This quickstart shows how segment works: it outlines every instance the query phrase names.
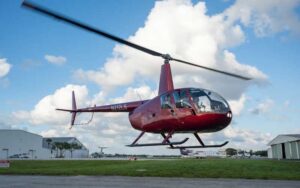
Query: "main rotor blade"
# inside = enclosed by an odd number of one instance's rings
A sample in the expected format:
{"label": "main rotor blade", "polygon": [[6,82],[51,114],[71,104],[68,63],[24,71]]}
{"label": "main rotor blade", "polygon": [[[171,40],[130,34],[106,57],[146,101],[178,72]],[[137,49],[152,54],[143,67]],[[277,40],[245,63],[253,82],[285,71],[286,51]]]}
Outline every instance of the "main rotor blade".
{"label": "main rotor blade", "polygon": [[75,20],[63,15],[50,10],[42,7],[38,5],[31,2],[25,1],[23,1],[22,6],[38,12],[44,15],[46,15],[62,21],[72,25],[88,31],[102,36],[112,40],[131,47],[146,53],[156,56],[163,56],[163,54],[141,46],[130,42],[115,36],[103,31]]}
{"label": "main rotor blade", "polygon": [[178,59],[172,58],[171,60],[183,63],[189,65],[202,68],[208,70],[216,72],[227,75],[227,76],[231,76],[237,78],[245,80],[251,80],[251,78],[246,77],[239,75],[223,71],[207,67],[199,65],[185,61]]}
{"label": "main rotor blade", "polygon": [[82,29],[96,34],[112,40],[131,47],[138,50],[143,52],[154,56],[158,56],[164,58],[167,62],[171,60],[190,65],[216,72],[244,80],[249,80],[252,78],[249,78],[231,73],[211,68],[199,65],[185,61],[178,59],[173,58],[167,54],[163,54],[150,49],[144,47],[125,40],[116,36],[112,35],[108,33],[93,27],[80,22],[63,15],[50,10],[28,1],[23,1],[22,6],[23,6],[32,10],[38,12],[42,14],[59,20]]}

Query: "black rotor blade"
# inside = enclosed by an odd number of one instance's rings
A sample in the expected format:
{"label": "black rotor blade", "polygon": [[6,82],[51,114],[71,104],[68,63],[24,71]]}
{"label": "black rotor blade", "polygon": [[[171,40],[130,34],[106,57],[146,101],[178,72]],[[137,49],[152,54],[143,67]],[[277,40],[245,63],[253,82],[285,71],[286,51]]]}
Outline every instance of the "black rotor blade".
{"label": "black rotor blade", "polygon": [[171,60],[183,63],[189,65],[202,68],[208,70],[216,72],[230,76],[241,79],[246,80],[251,80],[251,78],[246,77],[231,73],[215,69],[199,65],[185,61],[178,59],[172,58]]}
{"label": "black rotor blade", "polygon": [[141,46],[130,42],[115,36],[108,33],[87,25],[80,22],[67,17],[63,15],[50,10],[42,7],[31,2],[25,1],[22,4],[22,6],[38,12],[44,15],[46,15],[65,22],[72,25],[91,32],[102,36],[108,38],[112,40],[131,47],[146,53],[156,56],[163,56],[163,54]]}
{"label": "black rotor blade", "polygon": [[98,29],[75,20],[63,15],[50,10],[42,7],[31,2],[25,1],[23,1],[22,6],[23,6],[32,10],[59,20],[69,24],[80,28],[85,30],[99,35],[112,40],[131,47],[138,50],[149,54],[154,56],[158,56],[163,58],[166,60],[172,60],[186,64],[194,66],[208,70],[216,72],[244,80],[249,80],[252,78],[249,78],[231,73],[199,65],[178,59],[176,59],[171,57],[167,54],[163,54],[147,48],[141,46],[125,40]]}

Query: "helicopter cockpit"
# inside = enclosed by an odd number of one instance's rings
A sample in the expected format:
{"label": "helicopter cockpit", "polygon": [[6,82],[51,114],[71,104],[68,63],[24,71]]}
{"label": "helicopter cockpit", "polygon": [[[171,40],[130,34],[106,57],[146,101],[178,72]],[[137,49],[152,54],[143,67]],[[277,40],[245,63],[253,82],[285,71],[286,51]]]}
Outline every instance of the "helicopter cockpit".
{"label": "helicopter cockpit", "polygon": [[202,89],[196,89],[192,88],[191,90],[190,88],[190,94],[193,101],[199,113],[200,112],[214,112],[225,113],[229,111],[230,111],[229,105],[228,104],[226,100],[216,93],[208,90]]}
{"label": "helicopter cockpit", "polygon": [[202,89],[192,88],[188,88],[190,89],[185,89],[175,90],[173,93],[169,93],[161,96],[161,104],[162,109],[165,109],[172,108],[171,101],[171,95],[173,95],[176,109],[177,108],[192,108],[196,108],[196,113],[211,112],[226,113],[230,111],[230,108],[226,100],[216,93],[208,90]]}

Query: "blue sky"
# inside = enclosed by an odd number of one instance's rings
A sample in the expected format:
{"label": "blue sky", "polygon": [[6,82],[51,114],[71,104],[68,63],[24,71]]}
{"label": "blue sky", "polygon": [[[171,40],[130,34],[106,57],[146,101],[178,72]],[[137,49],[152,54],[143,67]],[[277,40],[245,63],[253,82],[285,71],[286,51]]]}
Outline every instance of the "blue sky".
{"label": "blue sky", "polygon": [[[97,144],[112,146],[111,152],[119,151],[128,152],[134,151],[122,147],[138,134],[137,130],[132,129],[124,114],[116,117],[114,122],[108,117],[98,116],[105,123],[97,122],[98,137],[106,137],[102,141],[86,138],[94,130],[93,126],[87,129],[81,127],[68,132],[64,117],[58,122],[42,119],[34,116],[44,114],[35,113],[33,109],[39,109],[38,103],[47,96],[52,96],[59,89],[70,85],[85,86],[88,91],[87,95],[82,97],[81,105],[85,105],[86,101],[98,101],[100,104],[133,98],[130,89],[145,93],[144,98],[152,96],[157,86],[160,63],[160,58],[149,68],[149,72],[133,68],[123,74],[133,75],[134,78],[123,84],[106,83],[93,81],[89,76],[92,70],[97,75],[103,73],[105,64],[111,63],[109,59],[116,59],[115,53],[125,56],[131,53],[125,49],[114,50],[116,43],[35,13],[20,7],[21,1],[7,1],[0,1],[0,59],[11,65],[10,71],[4,76],[0,77],[0,128],[19,128],[48,136],[60,133],[58,136],[78,136],[93,150]],[[239,82],[224,79],[216,81],[213,75],[202,71],[192,72],[195,81],[198,74],[209,75],[204,85],[191,85],[195,87],[208,87],[217,91],[231,101],[240,101],[241,107],[234,117],[234,122],[227,131],[206,137],[211,141],[220,137],[232,141],[234,147],[245,145],[250,149],[263,148],[267,141],[279,134],[300,133],[300,107],[300,90],[298,84],[300,80],[299,56],[300,46],[300,16],[299,1],[295,0],[280,7],[282,11],[272,12],[277,8],[277,4],[267,3],[263,6],[255,3],[244,4],[239,1],[223,1],[209,1],[205,3],[207,19],[218,15],[227,16],[230,24],[224,24],[225,31],[231,32],[231,28],[238,25],[243,35],[229,36],[224,35],[228,40],[225,45],[216,38],[218,49],[216,56],[222,55],[224,51],[228,51],[235,56],[236,61],[244,66],[248,65],[257,69],[261,74],[252,74],[247,68],[241,69],[223,66],[229,71],[246,70],[237,73],[253,76],[257,83],[246,84],[242,87],[236,86]],[[34,2],[72,17],[126,39],[131,36],[138,43],[147,47],[157,46],[151,39],[158,37],[155,32],[149,35],[146,20],[155,25],[155,18],[147,16],[153,11],[153,15],[159,14],[165,7],[155,6],[155,1],[140,1],[136,0],[120,1],[82,1],[78,0],[54,1],[43,1],[35,0]],[[232,11],[246,5],[253,12],[248,21],[242,20],[242,16]],[[195,9],[197,4],[202,4],[197,1],[179,1],[169,5],[175,7],[184,4]],[[44,57],[47,55],[66,58],[64,62],[59,65],[50,62]],[[220,24],[226,23],[225,19],[217,22],[209,21],[206,26],[219,28]],[[173,33],[187,32],[184,28],[170,28],[175,24],[166,25]],[[253,136],[252,140],[248,140],[238,143],[234,141],[239,136]],[[202,83],[185,80],[177,85],[182,86]],[[174,64],[173,74],[177,73],[188,79]],[[199,57],[189,56],[179,52],[177,55],[193,59]],[[269,23],[261,19],[263,14],[269,16]],[[280,20],[281,14],[291,15],[288,19]],[[210,55],[204,53],[203,60],[209,62]],[[119,142],[112,142],[111,137],[118,137]],[[141,56],[136,59],[143,61],[147,56]],[[101,93],[105,96],[100,99],[95,97]],[[150,36],[146,39],[139,39],[139,36]],[[195,49],[201,51],[202,47],[196,45]],[[156,152],[168,153],[168,149]],[[223,64],[218,64],[217,67],[222,69]],[[146,153],[151,150],[139,150]],[[79,77],[78,70],[83,70]],[[144,30],[137,34],[139,28]],[[246,99],[241,103],[243,95]],[[119,128],[126,125],[127,129]],[[173,41],[174,45],[181,44]],[[52,103],[59,104],[53,99]],[[233,40],[235,44],[228,44]],[[105,72],[106,77],[111,74]],[[57,118],[54,113],[52,119]],[[129,62],[132,57],[128,55]],[[146,58],[145,62],[151,61]],[[115,81],[119,82],[117,76]],[[237,88],[236,92],[232,88]]]}

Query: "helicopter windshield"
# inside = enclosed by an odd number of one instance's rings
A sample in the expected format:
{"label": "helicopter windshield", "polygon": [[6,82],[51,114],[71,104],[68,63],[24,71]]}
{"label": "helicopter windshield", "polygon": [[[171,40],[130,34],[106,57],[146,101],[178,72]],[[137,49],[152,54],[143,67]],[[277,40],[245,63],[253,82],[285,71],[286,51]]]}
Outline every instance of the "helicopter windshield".
{"label": "helicopter windshield", "polygon": [[222,97],[216,93],[207,90],[201,89],[190,89],[190,93],[193,101],[198,112],[216,112],[225,113],[229,111],[230,110],[229,107],[228,103]]}

